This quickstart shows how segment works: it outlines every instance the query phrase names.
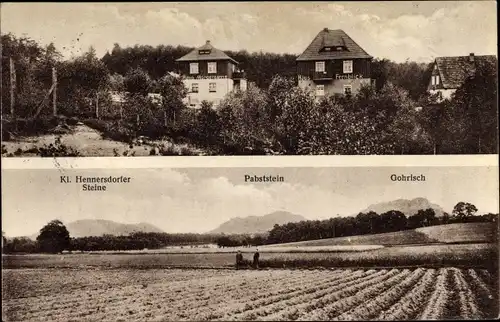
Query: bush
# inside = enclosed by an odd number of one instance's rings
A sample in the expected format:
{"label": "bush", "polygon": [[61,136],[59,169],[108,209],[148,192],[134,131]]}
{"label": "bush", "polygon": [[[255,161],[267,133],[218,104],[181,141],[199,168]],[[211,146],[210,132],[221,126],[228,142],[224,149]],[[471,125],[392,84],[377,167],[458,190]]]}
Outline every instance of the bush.
{"label": "bush", "polygon": [[55,144],[44,145],[44,146],[38,149],[38,155],[42,157],[76,157],[80,156],[80,153],[76,150],[72,148],[62,144],[56,140]]}
{"label": "bush", "polygon": [[84,124],[96,130],[100,131],[103,138],[107,138],[113,140],[122,142],[131,143],[135,135],[131,129],[125,125],[123,121],[116,121],[112,122],[94,119],[89,119],[84,121]]}
{"label": "bush", "polygon": [[2,119],[2,125],[1,129],[2,133],[2,141],[11,140],[13,135],[26,136],[30,136],[41,135],[49,133],[53,129],[61,122],[62,118],[52,117],[42,117],[34,119],[19,119],[15,120],[11,119]]}

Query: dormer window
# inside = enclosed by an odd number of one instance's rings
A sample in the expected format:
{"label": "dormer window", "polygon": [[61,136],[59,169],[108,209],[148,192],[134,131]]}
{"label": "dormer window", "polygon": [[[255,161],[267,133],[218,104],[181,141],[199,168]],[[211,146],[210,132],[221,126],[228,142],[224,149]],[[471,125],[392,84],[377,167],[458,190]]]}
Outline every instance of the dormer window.
{"label": "dormer window", "polygon": [[440,79],[439,75],[433,75],[431,78],[431,85],[436,86],[434,85],[439,85]]}
{"label": "dormer window", "polygon": [[335,48],[337,49],[335,50],[339,51],[343,51],[343,47],[341,46],[339,46]]}
{"label": "dormer window", "polygon": [[211,50],[209,49],[203,49],[205,50],[200,50],[198,51],[200,55],[207,55],[211,53]]}

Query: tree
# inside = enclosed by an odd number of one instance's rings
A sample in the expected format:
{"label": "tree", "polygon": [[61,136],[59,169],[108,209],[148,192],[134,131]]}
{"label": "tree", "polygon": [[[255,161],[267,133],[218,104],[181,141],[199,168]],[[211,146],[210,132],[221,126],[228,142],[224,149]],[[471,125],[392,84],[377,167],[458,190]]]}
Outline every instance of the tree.
{"label": "tree", "polygon": [[147,72],[140,68],[136,68],[128,71],[125,77],[124,82],[124,86],[126,91],[132,94],[138,94],[143,96],[147,96],[152,86],[151,79]]}
{"label": "tree", "polygon": [[453,95],[451,100],[453,117],[450,120],[450,126],[453,130],[451,138],[455,140],[460,137],[460,150],[454,153],[498,153],[498,108],[497,85],[497,78],[498,62],[496,58],[489,60],[478,60],[474,72]]}
{"label": "tree", "polygon": [[48,253],[59,253],[65,250],[70,249],[71,244],[70,237],[68,230],[62,222],[58,220],[52,220],[40,230],[40,234],[37,238],[37,242],[41,251]]}
{"label": "tree", "polygon": [[59,64],[58,73],[58,101],[60,101],[62,106],[61,111],[67,115],[77,114],[78,115],[85,115],[94,117],[96,114],[95,106],[98,95],[102,96],[103,92],[109,85],[109,73],[105,65],[96,57],[94,48],[90,47],[88,51],[84,53],[80,56],[68,61],[63,62]]}
{"label": "tree", "polygon": [[236,149],[235,153],[240,153],[244,151],[247,154],[261,154],[265,153],[265,149],[270,145],[269,138],[270,127],[269,116],[267,109],[267,100],[266,93],[250,83],[246,91],[231,92],[223,99],[219,105],[218,110],[222,125],[222,136],[225,145],[232,146]]}
{"label": "tree", "polygon": [[196,125],[195,129],[196,135],[197,140],[206,146],[213,146],[219,143],[219,140],[222,128],[220,122],[219,116],[216,111],[212,108],[212,104],[206,101],[202,101],[200,110],[196,116]]}
{"label": "tree", "polygon": [[411,229],[430,226],[437,224],[438,220],[437,220],[435,212],[432,208],[427,208],[429,209],[422,210],[424,209],[418,210],[417,214],[412,215],[408,219],[408,228]]}
{"label": "tree", "polygon": [[175,122],[176,118],[176,114],[185,108],[183,101],[187,94],[187,89],[184,84],[181,77],[179,77],[168,74],[163,77],[158,83],[159,90],[162,97],[162,107],[167,116],[170,120]]}
{"label": "tree", "polygon": [[406,229],[407,224],[407,220],[406,216],[402,212],[394,210],[391,210],[380,215],[380,221],[381,223],[384,227],[384,232],[393,232],[400,231]]}
{"label": "tree", "polygon": [[478,210],[475,205],[472,204],[467,202],[463,202],[461,201],[456,204],[453,209],[452,214],[454,216],[461,222],[465,222],[469,218],[475,215]]}

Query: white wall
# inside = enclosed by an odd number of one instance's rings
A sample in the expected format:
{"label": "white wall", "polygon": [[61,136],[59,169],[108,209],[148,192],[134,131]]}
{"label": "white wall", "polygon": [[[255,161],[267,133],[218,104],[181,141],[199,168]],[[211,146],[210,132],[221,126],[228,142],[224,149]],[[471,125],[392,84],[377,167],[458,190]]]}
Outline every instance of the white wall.
{"label": "white wall", "polygon": [[451,99],[451,95],[457,90],[455,89],[432,89],[428,91],[432,94],[441,93],[442,97],[442,99]]}
{"label": "white wall", "polygon": [[[204,100],[212,102],[216,105],[223,99],[226,94],[233,90],[233,80],[229,78],[223,79],[184,79],[183,81],[188,90],[188,94],[185,103],[190,107],[200,108],[201,102]],[[216,83],[216,92],[209,92],[209,83]],[[192,93],[191,91],[193,83],[198,83],[198,93]],[[193,104],[196,106],[191,106]]]}
{"label": "white wall", "polygon": [[362,86],[371,85],[371,79],[367,78],[363,78],[361,79],[338,79],[328,82],[319,82],[317,83],[311,80],[303,79],[299,79],[298,84],[299,88],[309,89],[316,93],[316,84],[324,84],[325,92],[325,96],[336,94],[343,94],[344,89],[344,85],[352,85],[352,94],[354,95],[360,90]]}

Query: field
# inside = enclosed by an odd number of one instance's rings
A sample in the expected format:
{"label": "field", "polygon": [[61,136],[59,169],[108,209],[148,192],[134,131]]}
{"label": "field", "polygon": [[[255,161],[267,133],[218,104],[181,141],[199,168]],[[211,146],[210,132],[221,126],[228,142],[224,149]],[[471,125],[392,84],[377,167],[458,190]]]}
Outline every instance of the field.
{"label": "field", "polygon": [[3,269],[2,315],[6,321],[30,320],[75,321],[92,321],[111,320],[115,321],[216,320],[361,320],[456,319],[487,318],[497,316],[497,298],[494,274],[484,269],[460,269],[449,267],[437,269],[338,269],[316,270],[186,270],[70,269]]}
{"label": "field", "polygon": [[[426,265],[427,266],[444,266],[448,265],[459,266],[489,267],[498,262],[498,254],[496,244],[462,244],[386,247],[368,251],[346,252],[260,252],[261,267],[281,268],[326,267],[377,267]],[[234,266],[235,257],[234,253],[215,253],[155,254],[75,254],[53,255],[2,255],[2,263],[4,268],[83,268],[88,267],[148,269],[152,268],[191,267],[229,268]],[[252,255],[244,254],[245,260],[250,260]]]}
{"label": "field", "polygon": [[[188,320],[380,320],[451,319],[486,319],[498,316],[498,247],[487,232],[492,226],[467,224],[467,227],[446,225],[450,228],[364,236],[351,237],[356,243],[346,244],[343,238],[282,245],[260,247],[260,269],[234,269],[236,248],[212,249],[190,248],[168,249],[137,252],[97,253],[2,255],[2,315],[4,321],[147,321]],[[241,248],[245,261],[250,262],[254,248]],[[404,242],[417,235],[433,242]],[[488,242],[471,243],[481,239]]]}
{"label": "field", "polygon": [[497,230],[496,223],[459,223],[418,228],[413,230],[409,230],[387,233],[331,238],[316,240],[287,243],[276,245],[277,247],[290,246],[320,246],[343,245],[397,245],[420,244],[447,243],[482,243],[495,242],[497,239]]}

